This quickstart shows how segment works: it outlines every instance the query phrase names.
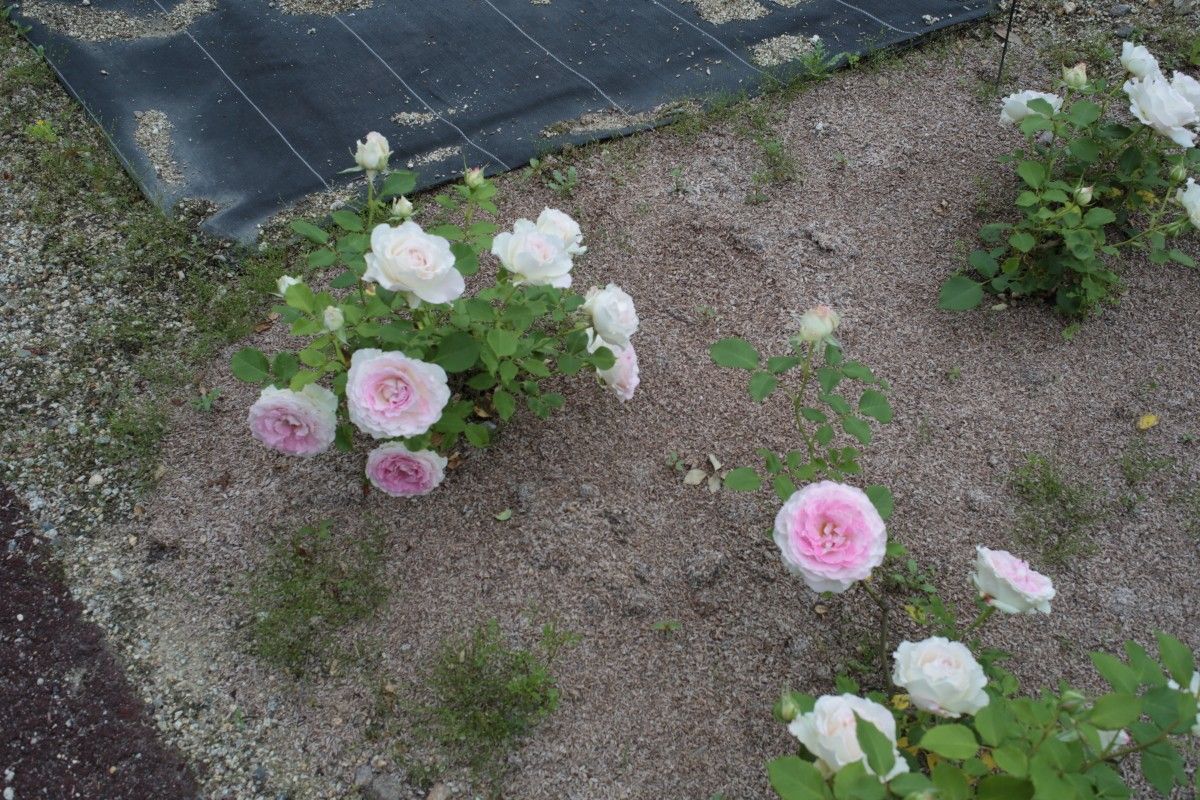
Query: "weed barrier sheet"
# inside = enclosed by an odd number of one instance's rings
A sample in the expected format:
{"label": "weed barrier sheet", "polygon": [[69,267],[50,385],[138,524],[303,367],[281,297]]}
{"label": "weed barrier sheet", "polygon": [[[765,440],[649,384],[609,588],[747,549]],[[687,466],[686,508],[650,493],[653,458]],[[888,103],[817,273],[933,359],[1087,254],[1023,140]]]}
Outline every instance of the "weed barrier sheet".
{"label": "weed barrier sheet", "polygon": [[465,165],[483,166],[492,174],[521,166],[540,153],[667,123],[680,102],[754,90],[770,76],[785,77],[801,67],[795,57],[815,34],[833,54],[895,45],[988,14],[995,0],[373,0],[90,0],[27,0],[13,11],[67,88],[106,131],[118,156],[152,200],[167,210],[182,198],[208,199],[217,209],[204,225],[218,235],[251,242],[262,222],[303,196],[343,186],[358,176],[345,175],[354,141],[374,129],[391,141],[394,166],[417,170],[423,188],[458,176]]}

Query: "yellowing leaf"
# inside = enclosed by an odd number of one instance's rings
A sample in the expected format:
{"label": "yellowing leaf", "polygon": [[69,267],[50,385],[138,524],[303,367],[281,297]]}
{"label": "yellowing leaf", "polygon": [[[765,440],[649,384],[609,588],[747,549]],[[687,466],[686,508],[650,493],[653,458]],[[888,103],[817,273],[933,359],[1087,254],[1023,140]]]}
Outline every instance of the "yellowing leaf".
{"label": "yellowing leaf", "polygon": [[1136,425],[1137,429],[1141,431],[1145,431],[1157,425],[1161,419],[1156,415],[1151,413],[1147,413],[1138,418]]}
{"label": "yellowing leaf", "polygon": [[684,485],[697,486],[704,482],[707,475],[705,471],[697,468],[693,468],[686,473],[683,479]]}
{"label": "yellowing leaf", "polygon": [[907,709],[910,705],[910,698],[908,694],[897,694],[892,696],[891,700],[891,704],[895,709],[900,710]]}

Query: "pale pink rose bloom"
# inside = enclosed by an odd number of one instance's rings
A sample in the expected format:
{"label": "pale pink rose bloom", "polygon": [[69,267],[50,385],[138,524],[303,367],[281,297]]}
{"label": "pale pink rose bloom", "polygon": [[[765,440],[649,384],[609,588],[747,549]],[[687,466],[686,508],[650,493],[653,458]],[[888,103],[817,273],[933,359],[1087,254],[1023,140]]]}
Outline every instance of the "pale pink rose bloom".
{"label": "pale pink rose bloom", "polygon": [[1006,551],[977,546],[976,568],[972,578],[984,602],[1003,612],[1014,614],[1050,613],[1050,601],[1056,596],[1051,579],[1031,569],[1028,563]]}
{"label": "pale pink rose bloom", "polygon": [[859,718],[873,726],[891,743],[894,764],[889,773],[878,777],[885,782],[909,770],[908,763],[900,754],[896,746],[896,721],[891,711],[879,703],[850,694],[823,696],[817,699],[812,710],[796,716],[787,729],[816,758],[815,767],[827,777],[856,762],[861,762],[869,775],[874,773],[858,740],[857,727]]}
{"label": "pale pink rose bloom", "polygon": [[539,231],[546,234],[558,237],[562,242],[567,252],[572,256],[585,254],[588,248],[582,245],[583,236],[580,226],[573,218],[561,211],[546,207],[539,215],[535,224]]}
{"label": "pale pink rose bloom", "polygon": [[427,494],[443,481],[447,459],[432,450],[410,451],[402,442],[389,442],[378,447],[369,453],[366,465],[366,474],[372,485],[381,491],[393,497],[409,497]]}
{"label": "pale pink rose bloom", "polygon": [[593,329],[588,329],[589,342],[588,347],[589,352],[594,352],[602,346],[611,350],[615,357],[615,364],[607,370],[597,370],[597,376],[604,385],[613,391],[622,402],[632,399],[640,383],[639,363],[636,352],[632,343],[623,348],[615,345],[595,335]]}
{"label": "pale pink rose bloom", "polygon": [[346,385],[346,395],[350,419],[359,429],[377,439],[413,436],[425,433],[440,417],[451,395],[445,371],[439,366],[409,357],[400,352],[389,352],[369,348],[356,351],[352,357]]}
{"label": "pale pink rose bloom", "polygon": [[269,386],[263,389],[258,399],[249,409],[248,422],[253,436],[268,447],[286,454],[307,457],[326,451],[335,439],[337,398],[330,390],[316,384],[309,384],[299,392]]}
{"label": "pale pink rose bloom", "polygon": [[573,265],[572,258],[560,233],[547,233],[539,229],[535,223],[527,219],[520,219],[515,222],[512,231],[499,233],[493,238],[492,253],[499,259],[506,270],[513,274],[514,284],[547,285],[559,288],[567,288],[572,284],[571,270]]}
{"label": "pale pink rose bloom", "polygon": [[884,522],[866,494],[856,487],[830,481],[821,481],[794,492],[779,511],[775,520],[774,537],[786,567],[801,578],[813,591],[842,593],[858,581],[867,578],[882,562],[886,552],[887,536]]}
{"label": "pale pink rose bloom", "polygon": [[407,293],[410,305],[415,307],[421,301],[436,304],[449,303],[461,296],[465,289],[465,279],[455,266],[455,259],[449,241],[442,237],[427,234],[417,223],[408,220],[397,226],[380,223],[370,233],[371,250],[364,256],[366,267],[363,279],[377,283],[385,289]]}

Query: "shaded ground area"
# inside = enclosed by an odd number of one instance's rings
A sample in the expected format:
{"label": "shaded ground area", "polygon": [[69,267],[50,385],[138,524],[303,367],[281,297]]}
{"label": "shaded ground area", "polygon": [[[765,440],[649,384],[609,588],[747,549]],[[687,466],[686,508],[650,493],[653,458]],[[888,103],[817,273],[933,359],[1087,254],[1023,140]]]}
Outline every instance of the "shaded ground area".
{"label": "shaded ground area", "polygon": [[22,511],[11,491],[0,485],[0,709],[4,709],[0,738],[0,769],[4,769],[5,798],[24,800],[31,798],[109,798],[127,800],[158,798],[176,800],[199,796],[196,784],[182,757],[159,742],[151,718],[106,646],[100,628],[84,619],[82,605],[72,599],[56,567],[20,524]]}

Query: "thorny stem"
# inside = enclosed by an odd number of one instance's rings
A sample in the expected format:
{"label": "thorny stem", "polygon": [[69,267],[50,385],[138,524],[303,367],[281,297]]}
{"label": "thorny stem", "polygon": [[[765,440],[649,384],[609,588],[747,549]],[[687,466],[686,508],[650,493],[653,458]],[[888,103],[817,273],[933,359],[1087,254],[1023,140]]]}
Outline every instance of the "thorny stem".
{"label": "thorny stem", "polygon": [[861,584],[863,589],[876,604],[880,610],[879,639],[877,648],[881,675],[886,682],[888,675],[887,665],[888,659],[889,615],[889,609],[885,599],[864,580]]}
{"label": "thorny stem", "polygon": [[812,374],[812,365],[816,349],[816,343],[810,343],[808,352],[802,365],[802,376],[800,385],[797,393],[793,398],[794,415],[797,428],[805,443],[810,461],[816,458],[816,447],[806,428],[801,412],[804,403],[804,399]]}

